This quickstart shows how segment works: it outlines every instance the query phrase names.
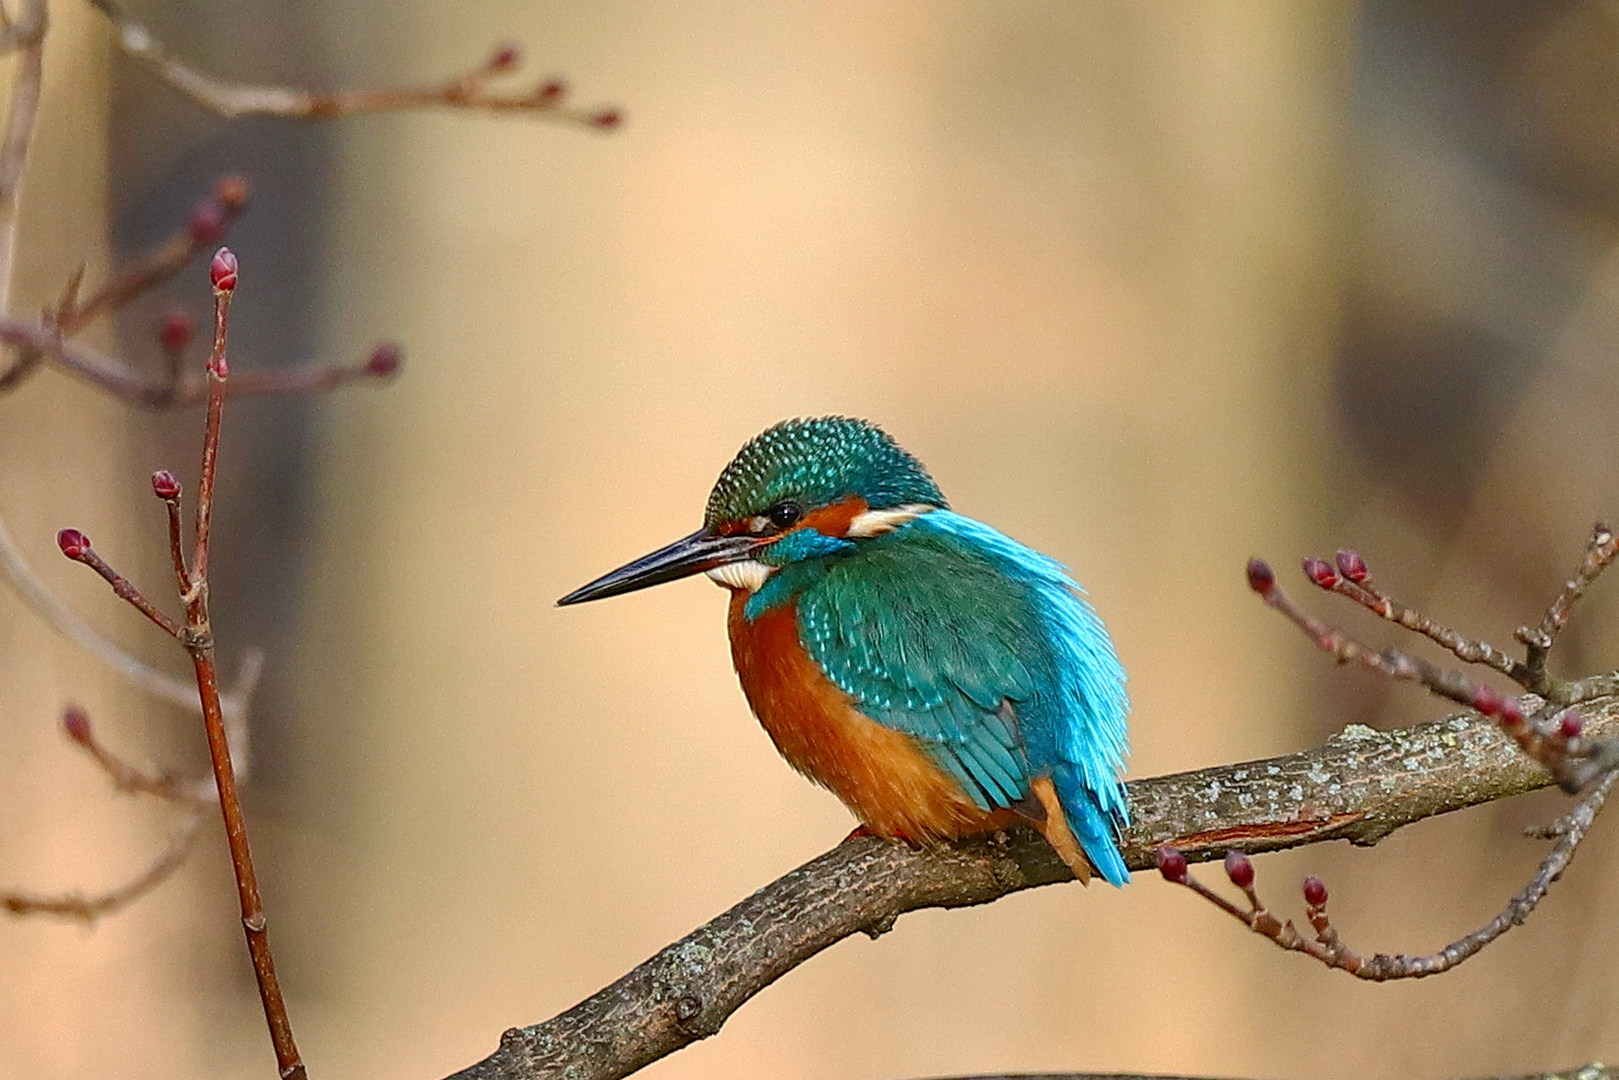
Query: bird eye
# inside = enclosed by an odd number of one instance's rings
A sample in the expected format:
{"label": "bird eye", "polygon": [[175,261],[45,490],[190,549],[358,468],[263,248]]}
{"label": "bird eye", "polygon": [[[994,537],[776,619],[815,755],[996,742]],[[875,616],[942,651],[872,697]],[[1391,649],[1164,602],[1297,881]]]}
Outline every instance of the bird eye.
{"label": "bird eye", "polygon": [[791,503],[779,503],[769,508],[766,513],[771,525],[778,530],[786,530],[799,521],[803,513],[802,509],[798,505]]}

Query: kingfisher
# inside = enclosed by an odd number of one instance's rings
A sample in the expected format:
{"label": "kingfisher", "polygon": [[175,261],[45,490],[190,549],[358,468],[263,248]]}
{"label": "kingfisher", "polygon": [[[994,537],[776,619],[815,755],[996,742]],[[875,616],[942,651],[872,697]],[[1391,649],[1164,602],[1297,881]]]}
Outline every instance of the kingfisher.
{"label": "kingfisher", "polygon": [[748,441],[722,472],[708,499],[701,529],[568,593],[558,605],[596,600],[701,573],[730,591],[728,627],[734,665],[750,707],[784,758],[799,772],[835,793],[862,823],[861,832],[923,844],[1031,823],[1083,883],[1095,873],[1116,886],[1130,880],[1117,843],[1129,815],[1120,776],[1127,751],[1127,679],[1101,621],[1063,565],[952,509],[924,466],[874,423],[840,416],[784,420]]}

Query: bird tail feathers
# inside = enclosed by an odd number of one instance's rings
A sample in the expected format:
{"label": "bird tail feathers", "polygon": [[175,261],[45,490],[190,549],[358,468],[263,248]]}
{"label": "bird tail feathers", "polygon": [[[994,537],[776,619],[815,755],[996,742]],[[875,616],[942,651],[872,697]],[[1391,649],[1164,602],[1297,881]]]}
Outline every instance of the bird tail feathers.
{"label": "bird tail feathers", "polygon": [[1055,768],[1053,778],[1057,794],[1070,828],[1089,862],[1103,879],[1116,886],[1126,885],[1131,878],[1118,847],[1118,823],[1101,808],[1096,794],[1082,783],[1077,767],[1064,763]]}

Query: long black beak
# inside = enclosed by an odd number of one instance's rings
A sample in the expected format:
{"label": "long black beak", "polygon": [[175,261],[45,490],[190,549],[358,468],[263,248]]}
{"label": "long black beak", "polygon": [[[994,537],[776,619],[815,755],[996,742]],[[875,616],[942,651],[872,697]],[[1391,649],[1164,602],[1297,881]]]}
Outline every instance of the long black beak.
{"label": "long black beak", "polygon": [[760,544],[759,538],[748,536],[721,536],[703,529],[621,567],[571,592],[556,602],[559,607],[619,595],[685,577],[747,558]]}

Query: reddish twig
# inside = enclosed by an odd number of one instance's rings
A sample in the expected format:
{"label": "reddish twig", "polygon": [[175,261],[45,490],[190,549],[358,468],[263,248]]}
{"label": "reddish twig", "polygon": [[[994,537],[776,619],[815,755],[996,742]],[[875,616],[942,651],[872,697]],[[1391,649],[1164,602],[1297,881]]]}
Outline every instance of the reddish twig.
{"label": "reddish twig", "polygon": [[[1317,619],[1301,608],[1275,583],[1274,572],[1262,560],[1254,559],[1248,565],[1248,583],[1266,602],[1293,622],[1323,651],[1342,663],[1355,663],[1393,679],[1418,682],[1434,694],[1471,707],[1477,686],[1459,672],[1441,669],[1428,661],[1391,648],[1377,652],[1350,638],[1340,630]],[[1308,573],[1319,560],[1308,560],[1305,567]]]}
{"label": "reddish twig", "polygon": [[616,108],[580,109],[566,105],[566,87],[557,80],[545,80],[517,93],[495,93],[486,86],[494,78],[515,72],[521,63],[518,51],[512,46],[497,47],[486,61],[465,74],[438,83],[373,90],[315,91],[288,87],[234,84],[200,73],[170,55],[152,33],[111,0],[89,0],[115,25],[119,47],[202,108],[226,118],[256,115],[311,119],[436,107],[522,113],[541,118],[601,130],[616,128],[623,119]]}
{"label": "reddish twig", "polygon": [[185,226],[174,233],[155,251],[131,265],[94,290],[81,302],[67,295],[54,314],[53,322],[64,335],[70,335],[100,316],[117,309],[171,279],[197,256],[216,247],[225,239],[229,228],[247,209],[249,193],[246,181],[239,177],[225,177],[218,182],[212,195],[194,208]]}
{"label": "reddish twig", "polygon": [[1571,706],[1612,690],[1611,678],[1569,682],[1553,679],[1545,673],[1545,657],[1574,604],[1615,556],[1616,539],[1605,526],[1597,525],[1579,568],[1552,604],[1538,629],[1518,631],[1529,652],[1521,662],[1491,644],[1464,636],[1399,603],[1373,585],[1364,559],[1351,549],[1338,552],[1335,566],[1313,557],[1303,560],[1304,574],[1320,588],[1348,597],[1381,617],[1432,640],[1466,662],[1493,668],[1542,698],[1524,701],[1392,648],[1376,653],[1304,611],[1281,590],[1270,567],[1259,559],[1249,560],[1248,585],[1339,662],[1356,663],[1395,679],[1418,682],[1435,695],[1467,705],[1498,724],[1526,756],[1545,768],[1567,793],[1588,792],[1573,810],[1540,835],[1558,840],[1532,879],[1491,922],[1431,955],[1419,957],[1379,954],[1365,959],[1343,944],[1327,916],[1327,890],[1319,878],[1306,878],[1304,891],[1313,939],[1272,914],[1257,897],[1252,862],[1240,849],[1227,852],[1225,866],[1228,877],[1247,896],[1247,909],[1231,903],[1190,875],[1184,854],[1171,845],[1158,850],[1158,866],[1165,878],[1187,887],[1282,948],[1303,953],[1364,979],[1379,981],[1430,976],[1453,968],[1526,919],[1569,863],[1619,774],[1619,740],[1587,739],[1583,717]]}
{"label": "reddish twig", "polygon": [[191,655],[217,793],[237,884],[242,922],[269,1030],[283,1078],[302,1080],[306,1073],[295,1043],[268,942],[266,919],[252,861],[219,687],[210,612],[208,575],[218,448],[229,369],[226,353],[230,302],[239,277],[237,258],[223,247],[214,256],[209,270],[215,298],[215,333],[207,370],[207,409],[191,559],[187,567],[179,525],[179,483],[165,470],[153,476],[153,490],[169,507],[171,554],[186,614],[183,627],[156,610],[134,587],[110,570],[77,530],[64,530],[58,541],[65,555],[90,566],[115,586],[115,592],[176,637]]}
{"label": "reddish twig", "polygon": [[1225,899],[1190,874],[1185,857],[1171,846],[1159,849],[1158,866],[1165,879],[1187,887],[1283,949],[1304,953],[1329,967],[1341,969],[1365,980],[1378,982],[1427,977],[1445,972],[1466,961],[1512,928],[1524,923],[1566,869],[1605,801],[1619,773],[1608,770],[1571,812],[1533,835],[1557,841],[1527,885],[1488,923],[1430,955],[1378,954],[1365,958],[1344,944],[1327,916],[1327,888],[1318,877],[1306,877],[1303,886],[1307,917],[1315,934],[1312,939],[1299,932],[1292,922],[1279,919],[1261,902],[1254,884],[1255,870],[1246,853],[1234,850],[1227,853],[1224,866],[1230,881],[1243,891],[1248,903],[1246,910]]}
{"label": "reddish twig", "polygon": [[1435,622],[1420,612],[1400,604],[1373,584],[1366,564],[1358,552],[1347,549],[1337,552],[1335,569],[1319,559],[1306,559],[1304,565],[1307,576],[1319,586],[1352,599],[1380,617],[1426,637],[1450,651],[1464,662],[1488,666],[1516,681],[1522,681],[1527,675],[1527,669],[1503,650],[1485,641],[1467,638],[1456,631]]}
{"label": "reddish twig", "polygon": [[170,771],[155,772],[132,765],[116,755],[96,738],[87,713],[79,706],[70,706],[63,711],[62,724],[64,732],[73,743],[81,747],[102,770],[115,790],[128,794],[144,794],[170,801],[194,804],[207,799],[207,794],[199,791],[193,779]]}
{"label": "reddish twig", "polygon": [[252,861],[219,695],[209,604],[208,575],[215,473],[228,367],[226,352],[229,306],[239,277],[236,257],[228,249],[221,248],[209,268],[215,295],[215,342],[208,366],[207,414],[197,504],[193,556],[184,597],[187,620],[182,639],[193,660],[212,765],[238,889],[242,921],[268,1027],[283,1080],[303,1080],[306,1073],[296,1046],[268,942],[266,919]]}
{"label": "reddish twig", "polygon": [[108,582],[117,596],[129,603],[167,634],[183,640],[183,629],[177,622],[157,608],[130,582],[115,571],[94,551],[86,535],[75,529],[63,529],[58,534],[57,540],[59,548],[66,557],[90,567]]}
{"label": "reddish twig", "polygon": [[[164,409],[206,402],[209,388],[205,379],[151,382],[132,371],[122,362],[89,349],[68,344],[47,325],[27,320],[0,319],[0,341],[24,351],[35,351],[117,399],[142,408]],[[322,392],[351,381],[386,377],[398,370],[398,346],[382,344],[375,347],[364,363],[343,365],[314,364],[244,373],[231,381],[229,395],[236,396]]]}
{"label": "reddish twig", "polygon": [[172,567],[175,573],[177,586],[182,595],[189,589],[189,574],[184,553],[183,530],[181,519],[180,497],[182,492],[181,484],[171,471],[165,469],[154,472],[151,480],[154,494],[164,502],[168,527],[169,548]]}
{"label": "reddish twig", "polygon": [[[1512,662],[1492,646],[1466,639],[1415,611],[1396,604],[1365,584],[1370,578],[1363,559],[1353,551],[1342,551],[1337,559],[1340,573],[1320,559],[1308,558],[1302,563],[1305,574],[1318,587],[1346,595],[1390,620],[1448,646],[1459,658],[1476,657],[1471,662],[1501,670],[1499,659],[1507,659],[1507,674],[1544,701],[1530,701],[1531,716],[1516,698],[1503,696],[1454,669],[1446,669],[1393,648],[1374,651],[1304,611],[1276,583],[1272,569],[1260,559],[1249,560],[1248,583],[1269,604],[1302,629],[1319,647],[1340,662],[1355,663],[1394,679],[1417,682],[1437,696],[1466,705],[1497,721],[1527,755],[1547,769],[1563,789],[1575,795],[1619,763],[1619,742],[1582,739],[1580,717],[1568,709],[1598,691],[1590,681],[1574,682],[1554,679],[1527,663]],[[1565,588],[1564,596],[1578,596],[1612,556],[1613,536],[1599,525],[1582,564],[1581,584]],[[1570,600],[1559,597],[1563,618]]]}
{"label": "reddish twig", "polygon": [[228,374],[227,343],[229,306],[238,280],[237,257],[227,248],[220,248],[209,267],[215,296],[214,338],[206,375],[208,389],[204,439],[193,535],[193,548],[187,589],[182,594],[187,606],[188,620],[194,623],[201,621],[200,630],[207,632],[206,582],[208,577],[213,496],[221,422]]}
{"label": "reddish twig", "polygon": [[77,892],[49,895],[15,892],[0,893],[0,906],[13,915],[50,915],[73,918],[88,922],[117,912],[167,880],[184,864],[194,846],[204,818],[202,807],[193,807],[181,820],[160,852],[137,875],[118,887],[94,894]]}
{"label": "reddish twig", "polygon": [[198,780],[168,771],[155,772],[135,766],[119,757],[96,738],[87,713],[75,705],[64,710],[62,725],[64,733],[98,765],[115,790],[128,794],[142,794],[168,801],[184,808],[183,816],[164,847],[138,874],[115,888],[92,894],[75,891],[52,895],[15,891],[0,893],[0,906],[13,915],[51,915],[74,918],[89,922],[119,910],[169,878],[183,864],[195,842],[213,789],[201,787]]}

